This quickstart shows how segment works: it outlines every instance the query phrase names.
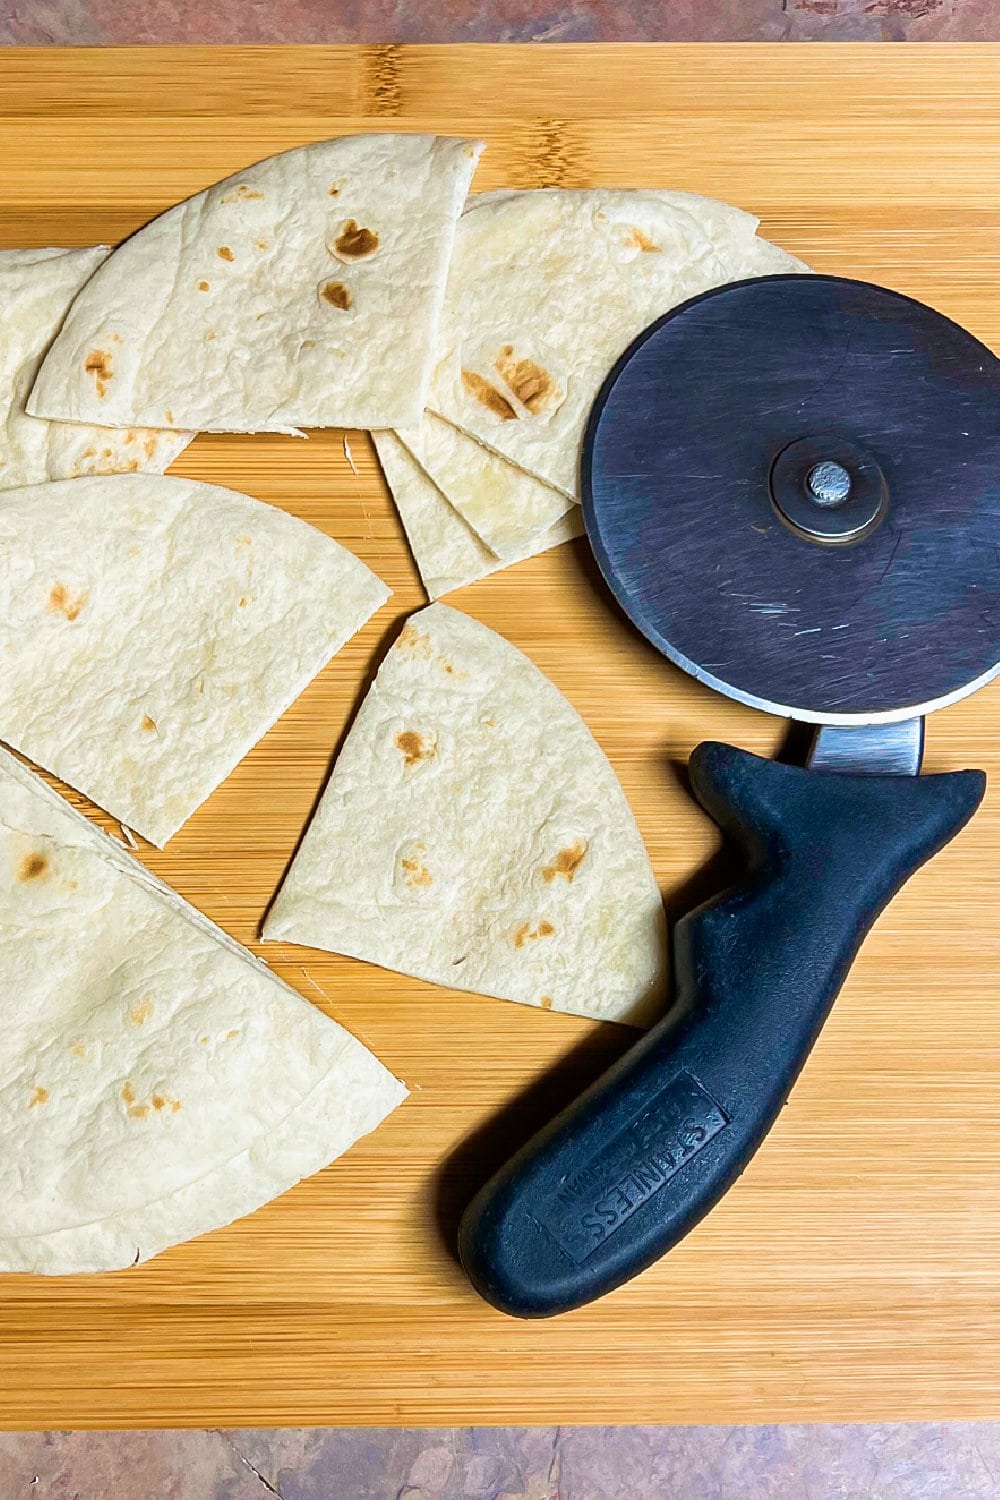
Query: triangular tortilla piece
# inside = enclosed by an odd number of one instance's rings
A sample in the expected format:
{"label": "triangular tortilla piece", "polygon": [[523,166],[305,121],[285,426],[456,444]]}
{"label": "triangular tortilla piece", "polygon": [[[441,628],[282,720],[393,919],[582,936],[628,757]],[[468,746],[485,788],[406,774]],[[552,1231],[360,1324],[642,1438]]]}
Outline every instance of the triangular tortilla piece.
{"label": "triangular tortilla piece", "polygon": [[562,492],[542,482],[502,458],[465,433],[427,411],[419,428],[402,430],[397,434],[436,485],[492,552],[505,560],[516,560],[566,514],[572,504]]}
{"label": "triangular tortilla piece", "polygon": [[337,759],[332,775],[264,926],[264,939],[292,941],[352,956],[438,984],[587,1016],[644,1024],[661,1008],[666,982],[666,937],[663,905],[645,848],[615,773],[579,715],[550,681],[505,639],[465,615],[437,603],[413,616],[386,657]]}
{"label": "triangular tortilla piece", "polygon": [[423,407],[454,230],[482,146],[435,135],[362,135],[305,146],[255,164],[167,211],[123,244],[97,272],[76,300],[38,376],[28,407],[34,415],[128,427],[135,424],[203,430],[295,432],[301,426],[389,427],[417,423]]}
{"label": "triangular tortilla piece", "polygon": [[176,478],[130,475],[72,480],[0,494],[0,739],[74,787],[155,844],[162,845],[232,769],[327,662],[387,598],[390,590],[340,544],[284,512],[227,489]]}
{"label": "triangular tortilla piece", "polygon": [[458,226],[441,321],[438,358],[428,405],[436,412],[533,475],[577,497],[580,448],[587,415],[614,361],[647,325],[688,298],[725,282],[783,271],[806,272],[799,260],[756,236],[756,218],[721,202],[682,192],[599,189],[585,191],[546,189],[473,201]]}
{"label": "triangular tortilla piece", "polygon": [[134,428],[124,430],[48,421],[27,415],[25,405],[43,357],[62,324],[72,300],[110,253],[107,247],[73,250],[48,249],[0,251],[0,303],[4,326],[0,342],[0,491],[85,474],[147,471],[160,473],[190,444],[192,433]]}
{"label": "triangular tortilla piece", "polygon": [[538,554],[582,534],[584,528],[580,507],[572,507],[543,535],[523,549],[519,555],[502,560],[487,548],[393,432],[374,432],[372,436],[384,476],[395,501],[411,551],[429,598],[434,600],[451,591],[491,575],[516,562]]}
{"label": "triangular tortilla piece", "polygon": [[165,886],[7,753],[0,753],[0,1270],[60,1275],[126,1267],[247,1214],[338,1157],[403,1101],[407,1091],[362,1045]]}

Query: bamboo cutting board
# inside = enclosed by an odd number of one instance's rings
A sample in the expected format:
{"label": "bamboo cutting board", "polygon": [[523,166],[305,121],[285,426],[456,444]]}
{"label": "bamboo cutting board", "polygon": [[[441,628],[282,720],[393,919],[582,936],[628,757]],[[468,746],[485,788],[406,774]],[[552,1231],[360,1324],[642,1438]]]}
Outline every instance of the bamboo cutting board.
{"label": "bamboo cutting board", "polygon": [[[516,1324],[478,1302],[449,1254],[458,1212],[490,1168],[624,1048],[623,1030],[447,991],[311,950],[268,947],[269,962],[300,991],[358,1034],[414,1091],[411,1101],[344,1160],[245,1221],[124,1274],[55,1280],[0,1277],[0,1424],[10,1427],[939,1418],[998,1416],[1000,1357],[1000,683],[930,720],[928,768],[983,767],[994,776],[986,806],[961,839],[915,878],[876,927],[777,1128],[725,1203],[668,1259],[602,1303],[550,1323]],[[710,47],[160,49],[0,52],[0,245],[113,242],[171,203],[258,157],[318,138],[375,128],[481,134],[489,144],[474,186],[667,185],[720,195],[761,213],[764,232],[821,270],[868,277],[930,302],[1000,349],[1000,48]],[[313,522],[359,553],[396,591],[390,601],[162,853],[142,849],[148,864],[239,940],[250,944],[376,659],[422,593],[365,436],[325,432],[309,439],[200,437],[177,471],[243,489]],[[704,691],[658,658],[612,611],[581,541],[454,595],[449,601],[512,638],[570,696],[618,768],[675,916],[714,891],[731,869],[683,786],[682,762],[700,737],[719,737],[770,754],[783,726]]]}

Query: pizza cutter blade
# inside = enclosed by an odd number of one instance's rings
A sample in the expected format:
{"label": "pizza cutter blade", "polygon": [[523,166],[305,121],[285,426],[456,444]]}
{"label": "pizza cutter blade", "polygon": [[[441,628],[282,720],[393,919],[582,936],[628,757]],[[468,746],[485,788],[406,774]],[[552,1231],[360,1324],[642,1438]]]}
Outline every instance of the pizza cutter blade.
{"label": "pizza cutter blade", "polygon": [[821,276],[780,276],[724,286],[678,308],[642,333],[612,371],[592,411],[584,448],[583,493],[588,536],[608,585],[629,618],[671,661],[707,685],[748,705],[818,726],[809,765],[788,767],[722,744],[701,744],[689,759],[692,789],[709,813],[746,851],[748,872],[742,884],[680,921],[674,935],[675,998],[667,1017],[501,1170],[468,1207],[460,1227],[460,1256],[475,1287],[490,1303],[515,1316],[544,1316],[574,1308],[615,1288],[672,1248],[728,1190],[766,1136],[803,1065],[868,929],[904,881],[963,827],[983,798],[986,778],[978,770],[919,776],[925,714],[968,695],[1000,672],[1000,361],[965,330],[918,302],[866,283]]}

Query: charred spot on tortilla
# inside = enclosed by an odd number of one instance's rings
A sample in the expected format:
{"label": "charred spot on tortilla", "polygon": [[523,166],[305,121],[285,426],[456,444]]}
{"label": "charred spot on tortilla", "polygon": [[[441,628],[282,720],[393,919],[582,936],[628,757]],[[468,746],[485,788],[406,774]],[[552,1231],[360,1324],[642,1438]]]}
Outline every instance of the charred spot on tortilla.
{"label": "charred spot on tortilla", "polygon": [[418,859],[403,857],[400,863],[405,876],[405,884],[410,887],[428,888],[433,882],[433,878],[426,866],[421,864]]}
{"label": "charred spot on tortilla", "polygon": [[404,627],[399,638],[399,646],[428,659],[431,654],[430,637],[425,633],[419,631],[414,625],[407,623]]}
{"label": "charred spot on tortilla", "polygon": [[144,733],[151,734],[157,733],[157,726],[156,721],[147,714],[143,713],[140,723],[140,727]]}
{"label": "charred spot on tortilla", "polygon": [[628,247],[637,249],[644,253],[660,253],[661,247],[657,244],[638,226],[632,226],[623,243]]}
{"label": "charred spot on tortilla", "polygon": [[230,191],[224,195],[219,200],[221,204],[229,204],[241,201],[262,200],[266,197],[264,193],[243,183],[239,183]]}
{"label": "charred spot on tortilla", "polygon": [[483,406],[502,421],[518,420],[518,414],[511,402],[489,381],[474,371],[462,368],[461,377],[463,386],[468,393]]}
{"label": "charred spot on tortilla", "polygon": [[516,930],[513,936],[513,945],[520,950],[527,942],[554,935],[556,929],[551,922],[546,919],[542,919],[533,930],[530,922],[524,922]]}
{"label": "charred spot on tortilla", "polygon": [[63,615],[67,621],[74,622],[79,616],[89,597],[89,589],[83,591],[74,597],[63,582],[56,582],[51,588],[47,607],[49,612]]}
{"label": "charred spot on tortilla", "polygon": [[111,356],[108,352],[101,350],[91,350],[86,359],[84,367],[86,373],[94,377],[98,398],[102,399],[106,396],[108,384],[113,377]]}
{"label": "charred spot on tortilla", "polygon": [[320,285],[319,292],[321,299],[331,306],[343,310],[349,310],[352,305],[352,299],[350,291],[342,282],[330,280]]}
{"label": "charred spot on tortilla", "polygon": [[197,285],[198,291],[205,292],[209,290],[209,282],[204,279],[198,281]]}
{"label": "charred spot on tortilla", "polygon": [[234,253],[230,247],[225,245],[217,248],[217,255],[223,260],[227,262],[233,262],[235,258]]}
{"label": "charred spot on tortilla", "polygon": [[41,1086],[35,1086],[27,1107],[31,1109],[48,1102],[50,1095],[49,1090]]}
{"label": "charred spot on tortilla", "polygon": [[530,358],[516,358],[513,345],[502,346],[493,365],[520,403],[534,415],[545,410],[561,397],[562,393],[548,372]]}
{"label": "charred spot on tortilla", "polygon": [[45,876],[49,868],[49,860],[47,855],[39,852],[33,852],[24,856],[20,863],[18,874],[18,880],[23,883],[39,880]]}
{"label": "charred spot on tortilla", "polygon": [[342,225],[333,245],[333,253],[339,258],[352,261],[368,259],[374,256],[379,248],[379,236],[377,232],[369,228],[359,225],[355,219],[349,219]]}
{"label": "charred spot on tortilla", "polygon": [[422,735],[415,731],[409,730],[396,733],[395,744],[403,756],[405,768],[410,768],[425,760],[433,759],[437,753],[435,744],[426,744]]}
{"label": "charred spot on tortilla", "polygon": [[577,871],[587,852],[587,844],[579,838],[567,847],[560,850],[552,861],[541,870],[542,878],[548,885],[561,876],[572,884]]}

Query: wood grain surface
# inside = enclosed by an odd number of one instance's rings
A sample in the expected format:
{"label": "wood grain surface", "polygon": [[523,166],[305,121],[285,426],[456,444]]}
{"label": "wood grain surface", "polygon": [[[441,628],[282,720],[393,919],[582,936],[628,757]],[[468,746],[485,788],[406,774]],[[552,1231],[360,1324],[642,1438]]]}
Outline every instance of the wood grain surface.
{"label": "wood grain surface", "polygon": [[[996,1417],[1000,1406],[1000,776],[961,839],[915,878],[878,924],[776,1129],[726,1202],[669,1258],[604,1302],[554,1322],[517,1324],[478,1302],[448,1249],[462,1204],[492,1166],[626,1046],[625,1031],[440,989],[312,950],[269,946],[267,958],[290,983],[354,1031],[415,1090],[410,1102],[343,1161],[248,1219],[124,1274],[55,1280],[0,1278],[0,1424],[16,1426],[694,1421]],[[721,195],[761,214],[764,232],[820,269],[866,277],[928,300],[1000,349],[1000,48],[678,47],[45,50],[0,53],[0,245],[82,245],[122,237],[167,205],[260,156],[326,136],[375,129],[465,131],[489,142],[474,186],[667,185]],[[177,472],[238,487],[311,521],[354,550],[392,586],[395,595],[161,854],[142,849],[147,864],[249,946],[375,663],[422,592],[366,437],[350,433],[356,476],[337,431],[299,441],[278,437],[199,437]],[[768,754],[783,740],[785,725],[711,695],[665,663],[615,615],[581,541],[453,595],[448,601],[509,636],[569,695],[611,757],[637,815],[672,915],[709,895],[731,871],[715,833],[685,792],[683,762],[699,738],[717,736]],[[928,768],[999,767],[1000,684],[930,720]]]}

